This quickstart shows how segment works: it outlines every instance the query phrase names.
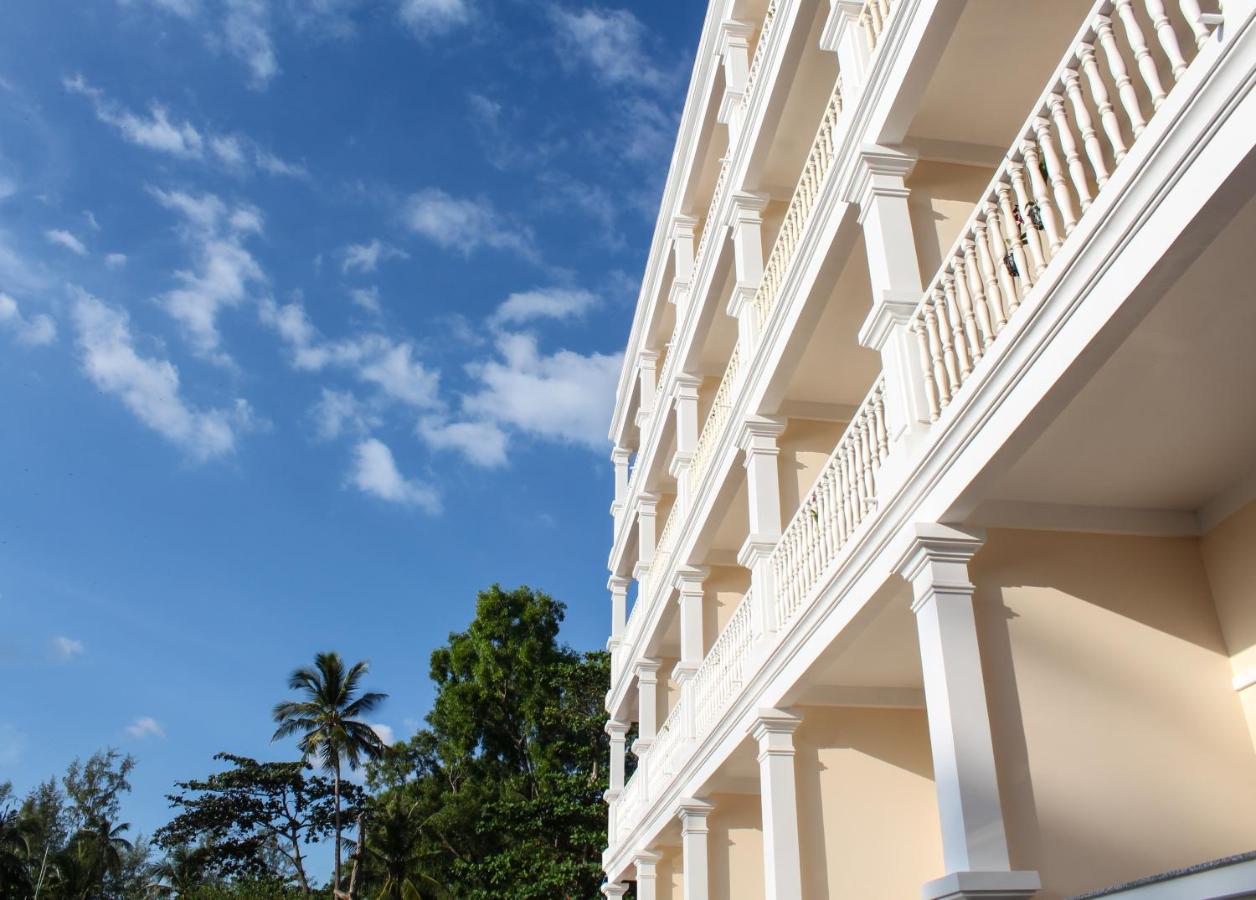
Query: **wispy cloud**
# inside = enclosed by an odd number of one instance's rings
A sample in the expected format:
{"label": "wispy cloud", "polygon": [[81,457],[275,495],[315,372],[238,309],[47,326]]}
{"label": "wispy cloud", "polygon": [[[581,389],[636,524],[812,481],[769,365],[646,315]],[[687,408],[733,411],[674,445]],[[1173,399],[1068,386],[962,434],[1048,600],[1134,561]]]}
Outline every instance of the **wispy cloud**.
{"label": "wispy cloud", "polygon": [[234,450],[237,434],[255,426],[255,418],[247,402],[238,398],[230,409],[198,409],[189,404],[182,395],[178,370],[170,361],[141,355],[136,349],[127,314],[78,288],[73,288],[73,316],[84,371],[100,391],[116,397],[145,425],[201,461],[229,454]]}
{"label": "wispy cloud", "polygon": [[648,54],[645,46],[648,33],[639,19],[627,9],[607,9],[593,8],[576,11],[554,6],[548,11],[558,39],[556,48],[564,62],[578,61],[588,68],[597,79],[610,86],[627,85],[639,87],[660,88],[669,86],[673,78]]}
{"label": "wispy cloud", "polygon": [[456,451],[473,464],[486,468],[495,468],[507,464],[508,436],[498,425],[490,421],[446,421],[436,417],[425,417],[417,424],[416,433],[432,449]]}
{"label": "wispy cloud", "polygon": [[318,436],[324,440],[332,440],[346,433],[357,435],[363,435],[380,424],[380,419],[370,405],[358,399],[352,392],[323,388],[320,399],[310,411]]}
{"label": "wispy cloud", "polygon": [[598,297],[587,290],[567,288],[545,288],[513,293],[497,308],[490,321],[494,325],[519,324],[539,319],[567,319],[581,316],[598,303]]}
{"label": "wispy cloud", "polygon": [[42,346],[52,343],[56,338],[56,326],[52,318],[44,313],[28,317],[23,315],[16,301],[11,296],[0,292],[0,329],[12,332],[20,343],[32,346]]}
{"label": "wispy cloud", "polygon": [[80,74],[63,79],[63,86],[69,93],[89,98],[98,121],[112,127],[127,142],[149,150],[185,160],[213,163],[230,172],[241,175],[256,171],[275,176],[302,178],[309,174],[304,166],[284,160],[245,135],[222,133],[174,118],[165,106],[152,101],[146,114],[138,114],[107,97],[102,89],[92,85]]}
{"label": "wispy cloud", "polygon": [[535,260],[537,256],[532,233],[526,226],[509,221],[486,198],[457,198],[437,188],[429,188],[410,196],[403,219],[411,230],[442,247],[468,256],[481,247],[512,251],[527,259]]}
{"label": "wispy cloud", "polygon": [[245,245],[246,240],[262,231],[261,215],[254,207],[243,205],[230,206],[214,194],[194,195],[179,191],[165,191],[153,188],[149,192],[162,206],[179,214],[183,220],[180,233],[198,260],[195,270],[179,270],[173,274],[179,286],[163,295],[159,300],[169,314],[178,322],[197,354],[220,364],[231,365],[230,357],[222,351],[217,319],[223,309],[237,307],[247,299],[251,288],[264,286],[267,280],[262,268]]}
{"label": "wispy cloud", "polygon": [[278,62],[269,30],[269,6],[266,0],[225,0],[225,14],[222,24],[222,40],[227,52],[245,65],[250,74],[250,85],[257,89],[264,89],[279,72]]}
{"label": "wispy cloud", "polygon": [[373,239],[368,242],[360,244],[350,244],[343,249],[342,272],[347,273],[351,271],[366,273],[372,273],[376,271],[380,262],[392,259],[408,259],[409,255],[406,251],[392,246],[378,239]]}
{"label": "wispy cloud", "polygon": [[157,720],[150,716],[142,716],[137,718],[126,727],[126,733],[133,738],[139,740],[151,738],[165,738],[165,729]]}
{"label": "wispy cloud", "polygon": [[63,229],[50,229],[45,232],[45,238],[51,243],[62,247],[79,256],[86,256],[88,252],[86,246],[72,233]]}
{"label": "wispy cloud", "polygon": [[349,477],[350,483],[364,493],[392,503],[420,508],[434,514],[441,511],[440,495],[431,486],[403,476],[397,466],[391,449],[379,439],[369,438],[358,443],[354,450],[354,457]]}
{"label": "wispy cloud", "polygon": [[363,288],[355,288],[350,291],[350,300],[360,308],[374,315],[379,315],[382,311],[378,287],[373,285]]}
{"label": "wispy cloud", "polygon": [[128,258],[125,254],[114,252],[106,255],[105,259],[105,263],[108,268],[117,270],[122,268],[126,265]]}
{"label": "wispy cloud", "polygon": [[68,662],[80,655],[86,650],[82,641],[64,636],[55,636],[51,641],[53,653],[57,660],[61,662]]}
{"label": "wispy cloud", "polygon": [[470,23],[472,15],[471,3],[467,0],[399,0],[398,13],[401,20],[416,36],[425,37],[446,33],[456,27]]}

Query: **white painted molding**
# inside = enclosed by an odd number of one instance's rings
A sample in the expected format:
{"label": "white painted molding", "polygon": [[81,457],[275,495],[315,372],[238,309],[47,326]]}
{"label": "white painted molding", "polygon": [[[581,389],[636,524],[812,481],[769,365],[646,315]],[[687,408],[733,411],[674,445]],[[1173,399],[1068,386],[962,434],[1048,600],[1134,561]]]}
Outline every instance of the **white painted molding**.
{"label": "white painted molding", "polygon": [[851,421],[857,409],[856,405],[796,400],[785,400],[780,405],[773,415],[780,418],[845,423]]}
{"label": "white painted molding", "polygon": [[1160,536],[1196,536],[1201,533],[1199,519],[1194,512],[1181,510],[1141,509],[1055,504],[1010,500],[987,500],[977,506],[968,519],[972,524],[988,528],[999,528],[1129,535]]}
{"label": "white painted molding", "polygon": [[1236,692],[1242,692],[1256,684],[1256,666],[1241,672],[1233,677],[1233,687]]}
{"label": "white painted molding", "polygon": [[900,145],[906,150],[916,156],[919,161],[924,161],[993,169],[1001,164],[1006,154],[1006,149],[991,145],[966,142],[921,138],[917,138]]}
{"label": "white painted molding", "polygon": [[1205,534],[1250,503],[1256,500],[1256,469],[1233,486],[1207,503],[1198,513],[1199,533]]}

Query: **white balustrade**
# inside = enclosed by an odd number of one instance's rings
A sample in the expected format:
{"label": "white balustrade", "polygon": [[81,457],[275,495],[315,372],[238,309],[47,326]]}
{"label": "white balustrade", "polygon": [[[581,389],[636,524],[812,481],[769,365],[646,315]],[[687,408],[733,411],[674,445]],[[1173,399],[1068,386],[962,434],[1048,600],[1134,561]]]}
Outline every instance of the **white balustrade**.
{"label": "white balustrade", "polygon": [[[688,713],[687,699],[691,696],[686,688],[682,688],[676,704],[671,711],[660,729],[655,742],[651,749],[653,764],[650,770],[650,777],[662,788],[674,777],[685,760],[685,754],[689,747],[686,720]],[[651,789],[651,794],[657,796],[659,791]]]}
{"label": "white balustrade", "polygon": [[857,411],[820,472],[813,486],[786,528],[773,553],[772,562],[777,595],[776,599],[778,628],[788,624],[805,604],[817,582],[860,524],[877,506],[877,471],[889,452],[884,407],[884,376],[877,381]]}
{"label": "white balustrade", "polygon": [[749,68],[747,77],[746,86],[741,99],[741,103],[743,110],[748,104],[758,75],[762,67],[768,43],[777,10],[777,0],[769,0],[764,19]]}
{"label": "white balustrade", "polygon": [[744,684],[749,662],[748,656],[755,637],[752,624],[752,594],[748,591],[714,642],[698,670],[688,684],[694,704],[694,727],[696,736],[706,736]]}
{"label": "white balustrade", "polygon": [[875,51],[886,28],[893,9],[897,4],[897,0],[865,0],[864,4],[859,16],[859,21],[863,28],[869,52]]}
{"label": "white balustrade", "polygon": [[616,819],[618,837],[621,841],[638,822],[647,809],[648,799],[646,779],[647,772],[640,764],[626,783],[623,792],[617,800]]}
{"label": "white balustrade", "polygon": [[[1135,0],[1100,0],[1091,11],[1084,29],[1055,72],[960,235],[925,292],[909,327],[916,334],[931,418],[936,421],[1083,218],[1209,35],[1209,21],[1195,0],[1183,0],[1175,5],[1158,0],[1138,0],[1146,17],[1135,11]],[[1142,21],[1151,23],[1155,45],[1144,34]],[[1126,60],[1133,60],[1137,77],[1131,76]],[[1192,38],[1184,43],[1176,38],[1179,32]]]}
{"label": "white balustrade", "polygon": [[842,111],[841,79],[840,74],[823,114],[817,133],[802,169],[798,183],[767,261],[761,281],[753,300],[760,326],[766,321],[774,305],[804,229],[809,220],[824,181],[832,167],[836,150],[836,127]]}
{"label": "white balustrade", "polygon": [[727,424],[731,413],[732,393],[740,372],[741,358],[741,343],[734,347],[727,367],[716,392],[694,450],[694,456],[688,472],[689,481],[689,497],[694,498],[702,479],[713,460],[715,447]]}
{"label": "white balustrade", "polygon": [[680,513],[679,503],[674,503],[662,529],[641,596],[645,601],[642,605],[648,610],[655,605],[668,570],[674,548]]}

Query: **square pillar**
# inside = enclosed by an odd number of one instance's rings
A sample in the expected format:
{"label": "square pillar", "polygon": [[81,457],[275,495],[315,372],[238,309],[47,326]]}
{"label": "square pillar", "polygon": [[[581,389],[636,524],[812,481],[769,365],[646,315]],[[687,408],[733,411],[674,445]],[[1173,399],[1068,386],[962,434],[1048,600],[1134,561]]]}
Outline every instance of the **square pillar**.
{"label": "square pillar", "polygon": [[628,888],[626,884],[615,882],[607,882],[601,886],[600,891],[608,900],[618,900],[626,895]]}
{"label": "square pillar", "polygon": [[661,858],[660,854],[649,851],[641,851],[634,856],[634,863],[636,878],[636,900],[657,900],[656,873],[657,864]]}
{"label": "square pillar", "polygon": [[765,264],[762,233],[762,215],[770,199],[768,195],[741,191],[733,193],[730,222],[734,251],[735,285],[726,312],[738,321],[738,338],[745,353],[751,350],[757,345],[760,324],[752,301],[761,283]]}
{"label": "square pillar", "polygon": [[614,517],[616,530],[618,530],[619,522],[627,500],[629,480],[629,465],[632,453],[630,449],[616,446],[612,451],[611,458],[614,468],[614,497],[611,509],[612,516]]}
{"label": "square pillar", "polygon": [[608,579],[607,587],[611,595],[611,633],[606,645],[611,657],[611,674],[612,682],[617,680],[622,662],[620,656],[627,615],[627,593],[632,580],[628,577],[613,575]]}
{"label": "square pillar", "polygon": [[709,900],[708,818],[713,810],[712,804],[693,798],[686,798],[680,802],[678,816],[681,826],[683,874],[683,900]]}
{"label": "square pillar", "polygon": [[754,26],[750,23],[727,19],[721,23],[716,53],[722,58],[725,80],[725,86],[717,116],[718,121],[728,127],[728,147],[735,147],[739,139],[743,122],[743,101],[748,79],[750,62],[749,39],[754,34]]}
{"label": "square pillar", "polygon": [[674,677],[684,690],[685,684],[699,668],[704,656],[703,611],[704,592],[703,586],[710,570],[704,567],[687,566],[678,569],[675,581],[680,609],[680,660],[674,671]]}
{"label": "square pillar", "polygon": [[609,782],[610,791],[622,791],[625,785],[626,736],[630,728],[630,723],[617,720],[611,718],[604,727],[610,739]]}
{"label": "square pillar", "polygon": [[820,48],[835,54],[837,58],[837,67],[843,81],[843,91],[850,103],[861,90],[866,80],[870,53],[860,18],[863,10],[863,0],[830,0],[830,9],[821,33]]}
{"label": "square pillar", "polygon": [[968,579],[968,562],[982,544],[984,535],[931,523],[913,525],[910,546],[896,568],[912,585],[937,796],[946,876],[924,885],[924,900],[943,898],[1019,898],[1032,896],[1041,886],[1037,872],[1011,871],[973,606],[974,587]]}
{"label": "square pillar", "polygon": [[649,493],[643,493],[638,496],[637,507],[638,533],[638,560],[647,567],[653,561],[657,539],[657,506],[660,499],[657,494]]}
{"label": "square pillar", "polygon": [[639,406],[636,418],[636,423],[639,430],[643,430],[655,407],[657,400],[657,366],[659,355],[657,351],[643,350],[638,354],[637,367],[639,383]]}
{"label": "square pillar", "polygon": [[761,795],[765,888],[765,900],[796,900],[802,896],[793,735],[803,720],[797,716],[777,709],[760,709],[751,733],[759,746],[760,791]]}
{"label": "square pillar", "polygon": [[656,659],[643,659],[637,664],[636,673],[638,685],[638,737],[633,746],[633,753],[640,759],[647,754],[657,735],[658,716],[658,705],[657,674],[661,664]]}
{"label": "square pillar", "polygon": [[753,596],[753,628],[756,635],[763,637],[776,632],[775,610],[776,602],[771,556],[781,535],[782,520],[778,458],[779,454],[778,439],[785,429],[785,419],[755,416],[746,419],[738,441],[745,455],[744,463],[747,473],[749,534],[738,554],[738,564],[750,570]]}
{"label": "square pillar", "polygon": [[700,377],[682,373],[676,377],[673,398],[676,420],[676,437],[677,449],[669,466],[669,472],[675,478],[677,487],[677,500],[680,510],[687,513],[689,505],[689,484],[688,471],[692,461],[699,434],[698,409]]}

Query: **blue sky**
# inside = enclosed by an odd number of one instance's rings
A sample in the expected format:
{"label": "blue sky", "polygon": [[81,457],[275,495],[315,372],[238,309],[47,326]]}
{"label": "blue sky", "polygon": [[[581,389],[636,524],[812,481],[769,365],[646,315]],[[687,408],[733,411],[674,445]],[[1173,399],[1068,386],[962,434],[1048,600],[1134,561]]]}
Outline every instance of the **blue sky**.
{"label": "blue sky", "polygon": [[609,620],[605,569],[611,477],[606,436],[612,394],[700,22],[703,4],[656,0],[619,8],[567,0],[11,0],[0,14],[0,524],[0,659],[10,687],[0,702],[0,776],[22,791],[78,756],[112,744],[139,758],[126,817],[145,832],[164,821],[172,781],[205,773],[216,750],[271,757],[269,708],[282,697],[286,673],[326,647],[372,662],[371,686],[392,694],[378,722],[405,737],[429,707],[428,653],[471,618],[476,590],[494,581],[543,587],[569,604],[564,638],[581,649],[602,646]]}

